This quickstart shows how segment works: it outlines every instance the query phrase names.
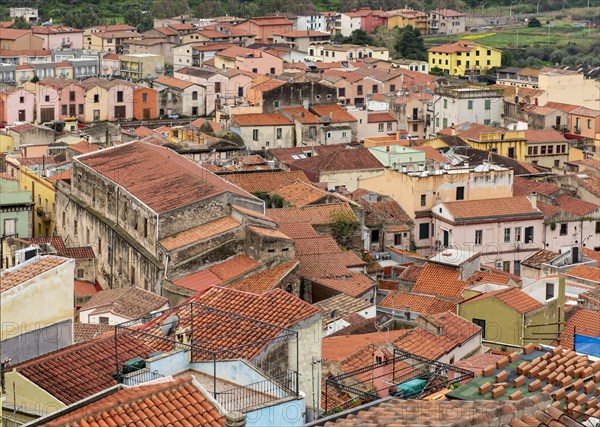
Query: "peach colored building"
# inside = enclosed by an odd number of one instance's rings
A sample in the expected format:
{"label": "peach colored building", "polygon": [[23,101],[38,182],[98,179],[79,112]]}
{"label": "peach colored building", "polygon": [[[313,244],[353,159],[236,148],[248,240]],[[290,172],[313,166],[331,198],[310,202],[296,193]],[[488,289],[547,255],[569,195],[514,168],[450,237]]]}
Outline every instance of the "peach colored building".
{"label": "peach colored building", "polygon": [[137,120],[141,120],[154,119],[158,118],[158,99],[157,92],[153,89],[142,86],[138,86],[133,89],[133,118]]}
{"label": "peach colored building", "polygon": [[256,34],[256,42],[261,42],[263,43],[272,42],[275,34],[279,34],[291,31],[293,30],[293,22],[287,19],[287,18],[275,16],[266,16],[262,17],[255,17],[242,22],[234,27],[243,29],[252,34]]}
{"label": "peach colored building", "polygon": [[594,139],[600,131],[600,110],[583,107],[579,107],[571,112],[569,116],[569,132],[586,138]]}
{"label": "peach colored building", "polygon": [[34,118],[35,102],[35,97],[34,93],[28,91],[23,88],[0,83],[0,124],[8,125],[12,125],[16,122],[33,122]]}
{"label": "peach colored building", "polygon": [[101,121],[105,120],[112,121],[133,118],[133,91],[134,85],[123,80],[107,80],[95,78],[83,80],[81,84],[85,90],[85,103],[84,101],[85,122]]}
{"label": "peach colored building", "polygon": [[43,50],[43,42],[42,38],[35,36],[31,30],[27,30],[7,28],[3,28],[0,32],[0,50]]}
{"label": "peach colored building", "polygon": [[264,51],[234,46],[216,54],[214,60],[214,67],[221,69],[229,69],[231,68],[264,75],[267,74],[278,75],[283,72],[283,60],[275,55],[272,55]]}
{"label": "peach colored building", "polygon": [[37,123],[49,122],[58,119],[60,111],[59,100],[60,97],[58,88],[51,85],[43,85],[39,83],[35,83],[27,82],[22,85],[25,89],[35,94],[35,106],[34,121]]}
{"label": "peach colored building", "polygon": [[74,28],[61,25],[51,25],[49,26],[36,26],[32,28],[32,31],[35,36],[43,39],[43,48],[52,50],[55,49],[83,49],[83,36],[84,30]]}

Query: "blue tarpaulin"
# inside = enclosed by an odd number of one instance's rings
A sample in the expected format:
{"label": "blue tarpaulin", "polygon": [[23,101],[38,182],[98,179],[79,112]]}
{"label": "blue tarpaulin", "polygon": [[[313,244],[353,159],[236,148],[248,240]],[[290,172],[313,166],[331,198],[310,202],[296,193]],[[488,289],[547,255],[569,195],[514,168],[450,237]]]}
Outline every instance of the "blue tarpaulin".
{"label": "blue tarpaulin", "polygon": [[590,337],[582,335],[575,334],[574,339],[574,347],[575,351],[581,353],[593,356],[600,357],[600,337]]}

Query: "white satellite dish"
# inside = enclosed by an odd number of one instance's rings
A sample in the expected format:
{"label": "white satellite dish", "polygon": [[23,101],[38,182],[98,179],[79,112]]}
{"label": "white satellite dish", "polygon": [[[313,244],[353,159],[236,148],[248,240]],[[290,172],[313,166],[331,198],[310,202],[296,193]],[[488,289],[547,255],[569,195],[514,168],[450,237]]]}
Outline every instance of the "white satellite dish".
{"label": "white satellite dish", "polygon": [[172,314],[174,315],[171,315],[166,319],[162,322],[161,329],[164,336],[168,336],[174,333],[179,325],[180,319],[178,315],[176,314]]}

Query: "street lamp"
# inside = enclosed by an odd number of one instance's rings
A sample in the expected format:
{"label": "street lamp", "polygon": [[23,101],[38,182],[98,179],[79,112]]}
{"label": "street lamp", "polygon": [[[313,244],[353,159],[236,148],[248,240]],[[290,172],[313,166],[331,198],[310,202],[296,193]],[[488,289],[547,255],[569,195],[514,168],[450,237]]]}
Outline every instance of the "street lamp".
{"label": "street lamp", "polygon": [[509,21],[512,21],[512,6],[519,1],[517,0],[513,1],[509,6]]}
{"label": "street lamp", "polygon": [[482,17],[483,19],[484,15],[484,8],[486,4],[485,2],[483,3],[482,3],[481,7],[482,13],[481,11]]}
{"label": "street lamp", "polygon": [[540,15],[539,14],[539,4],[541,0],[538,0],[536,6],[536,16]]}

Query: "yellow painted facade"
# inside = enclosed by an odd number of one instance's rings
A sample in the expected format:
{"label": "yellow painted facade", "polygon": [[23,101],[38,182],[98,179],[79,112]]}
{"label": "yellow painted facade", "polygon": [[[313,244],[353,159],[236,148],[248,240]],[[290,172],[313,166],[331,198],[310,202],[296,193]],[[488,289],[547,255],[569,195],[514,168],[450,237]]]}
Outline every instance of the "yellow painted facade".
{"label": "yellow painted facade", "polygon": [[[484,74],[488,69],[501,66],[501,51],[497,49],[485,46],[470,43],[472,47],[469,52],[459,48],[453,50],[450,46],[442,51],[437,51],[439,48],[431,48],[428,53],[429,70],[437,67],[443,70],[445,74],[455,76],[462,76],[471,75],[471,73]],[[461,43],[462,42],[458,42],[454,45]]]}
{"label": "yellow painted facade", "polygon": [[422,35],[428,34],[428,15],[420,12],[411,11],[407,11],[407,13],[399,13],[395,15],[389,16],[387,21],[388,29],[399,28],[404,28],[410,26],[419,30]]}
{"label": "yellow painted facade", "polygon": [[[7,391],[6,402],[11,404],[15,402],[17,407],[21,410],[16,417],[18,421],[27,422],[32,421],[34,417],[27,417],[24,412],[38,413],[40,411],[47,413],[54,412],[65,407],[66,405],[41,388],[21,374],[13,370],[5,373],[5,379],[6,389]],[[4,410],[3,408],[2,416],[8,420],[12,420],[12,411]],[[13,383],[15,392],[14,397],[17,399],[13,399]]]}
{"label": "yellow painted facade", "polygon": [[493,151],[500,155],[513,158],[519,161],[527,162],[527,141],[525,135],[525,131],[499,131],[497,132],[489,132],[481,133],[478,140],[461,138],[474,148],[486,151]]}
{"label": "yellow painted facade", "polygon": [[104,121],[108,120],[109,105],[108,98],[108,90],[100,86],[88,87],[85,92],[84,123],[92,123],[98,121]]}
{"label": "yellow painted facade", "polygon": [[[558,287],[558,297],[539,308],[523,313],[518,311],[494,297],[490,297],[471,301],[463,301],[459,306],[459,315],[465,319],[472,322],[476,319],[485,320],[486,328],[484,340],[496,343],[508,344],[512,346],[519,347],[531,343],[549,344],[553,339],[558,329],[558,325],[547,325],[547,324],[563,321],[564,305],[564,279],[560,280]],[[546,325],[534,328],[529,325]],[[498,348],[499,344],[494,346]]]}
{"label": "yellow painted facade", "polygon": [[569,149],[569,159],[568,159],[570,162],[575,161],[584,160],[582,159],[586,158],[584,151],[572,145]]}
{"label": "yellow painted facade", "polygon": [[13,151],[14,149],[14,142],[12,137],[3,132],[0,132],[0,153],[9,153]]}
{"label": "yellow painted facade", "polygon": [[26,167],[21,166],[20,171],[20,187],[21,191],[28,191],[32,193],[32,197],[35,204],[33,216],[33,231],[32,235],[35,237],[45,237],[53,235],[55,220],[55,187],[43,177]]}
{"label": "yellow painted facade", "polygon": [[461,186],[465,188],[464,192],[465,200],[478,200],[489,199],[491,194],[495,197],[512,197],[513,170],[506,170],[482,172],[474,172],[465,169],[463,173],[457,171],[451,175],[443,174],[431,174],[425,177],[419,176],[412,176],[385,168],[384,174],[375,177],[360,179],[359,188],[390,196],[401,205],[411,218],[415,218],[416,212],[430,211],[436,203],[456,201],[456,189]]}

